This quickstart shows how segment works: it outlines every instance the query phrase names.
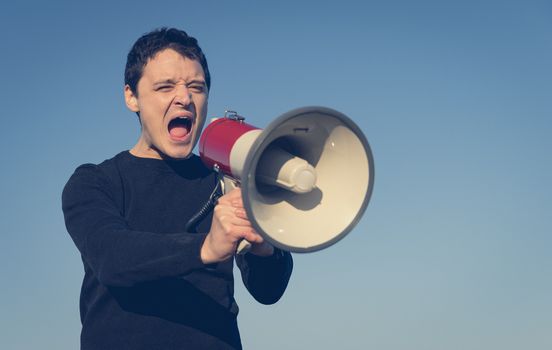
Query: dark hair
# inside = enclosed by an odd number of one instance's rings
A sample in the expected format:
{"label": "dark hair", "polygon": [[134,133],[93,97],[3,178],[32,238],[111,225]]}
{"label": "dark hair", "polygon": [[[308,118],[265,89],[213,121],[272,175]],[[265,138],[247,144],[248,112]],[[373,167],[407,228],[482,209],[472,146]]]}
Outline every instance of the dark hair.
{"label": "dark hair", "polygon": [[201,65],[204,71],[207,88],[210,89],[210,75],[206,59],[195,38],[191,37],[184,31],[173,28],[167,28],[163,27],[145,34],[136,41],[128,54],[127,59],[124,76],[125,84],[128,84],[133,93],[137,95],[137,85],[143,73],[143,69],[150,59],[154,58],[157,53],[166,49],[172,49],[189,59],[197,60]]}

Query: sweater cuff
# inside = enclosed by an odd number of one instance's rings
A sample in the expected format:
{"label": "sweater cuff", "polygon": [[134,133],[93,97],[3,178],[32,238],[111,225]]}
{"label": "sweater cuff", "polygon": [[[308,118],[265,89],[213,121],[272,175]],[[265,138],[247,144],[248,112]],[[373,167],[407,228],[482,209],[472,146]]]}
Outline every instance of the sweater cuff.
{"label": "sweater cuff", "polygon": [[[207,233],[198,233],[192,234],[186,233],[183,242],[183,248],[185,248],[183,251],[183,258],[182,265],[186,273],[194,269],[200,269],[206,266],[203,262],[201,258],[201,249],[205,240],[207,236]],[[192,237],[190,242],[190,236]]]}

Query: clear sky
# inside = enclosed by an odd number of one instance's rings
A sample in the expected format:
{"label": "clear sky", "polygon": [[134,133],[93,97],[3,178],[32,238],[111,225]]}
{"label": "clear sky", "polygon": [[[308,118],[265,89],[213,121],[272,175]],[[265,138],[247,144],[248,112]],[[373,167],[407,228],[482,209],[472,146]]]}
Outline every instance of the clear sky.
{"label": "clear sky", "polygon": [[387,1],[87,1],[4,1],[0,6],[0,113],[2,120],[0,190],[1,349],[46,349],[69,350],[78,348],[80,327],[78,301],[83,270],[78,253],[64,228],[60,199],[62,188],[76,166],[86,162],[99,162],[135,144],[139,134],[139,123],[123,104],[123,71],[127,52],[136,38],[157,26],[177,26],[197,37],[207,56],[213,78],[209,116],[221,115],[225,109],[236,109],[252,123],[261,127],[288,110],[310,104],[335,108],[356,121],[369,140],[375,157],[376,181],[372,200],[360,224],[342,241],[327,250],[296,256],[294,273],[287,292],[278,304],[268,307],[256,304],[238,280],[236,297],[241,309],[239,319],[245,349],[546,349],[552,348],[552,161],[552,2],[543,0]]}

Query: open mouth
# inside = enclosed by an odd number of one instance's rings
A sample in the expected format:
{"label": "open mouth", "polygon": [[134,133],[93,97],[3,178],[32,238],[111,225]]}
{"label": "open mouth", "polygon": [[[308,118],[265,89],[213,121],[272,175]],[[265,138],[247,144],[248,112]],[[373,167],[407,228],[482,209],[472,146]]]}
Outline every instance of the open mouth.
{"label": "open mouth", "polygon": [[184,140],[188,136],[191,131],[192,125],[192,120],[189,118],[179,118],[174,119],[169,122],[168,129],[170,135],[172,139],[179,141]]}

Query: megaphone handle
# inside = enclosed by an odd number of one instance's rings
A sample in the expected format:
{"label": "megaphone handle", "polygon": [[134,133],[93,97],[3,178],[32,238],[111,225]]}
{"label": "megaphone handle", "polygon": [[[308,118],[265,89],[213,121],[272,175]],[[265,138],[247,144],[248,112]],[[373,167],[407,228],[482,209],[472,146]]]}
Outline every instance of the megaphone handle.
{"label": "megaphone handle", "polygon": [[248,252],[252,246],[250,242],[244,239],[242,239],[239,243],[237,247],[236,252],[238,255],[242,255]]}
{"label": "megaphone handle", "polygon": [[[227,176],[223,176],[220,180],[222,184],[224,194],[230,191],[235,188],[239,187],[239,183],[234,179],[231,178]],[[236,251],[237,254],[242,255],[248,252],[252,246],[250,242],[244,239],[242,239],[238,244]]]}

